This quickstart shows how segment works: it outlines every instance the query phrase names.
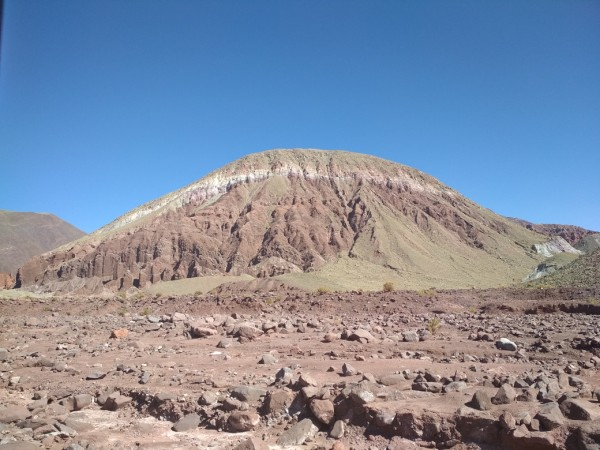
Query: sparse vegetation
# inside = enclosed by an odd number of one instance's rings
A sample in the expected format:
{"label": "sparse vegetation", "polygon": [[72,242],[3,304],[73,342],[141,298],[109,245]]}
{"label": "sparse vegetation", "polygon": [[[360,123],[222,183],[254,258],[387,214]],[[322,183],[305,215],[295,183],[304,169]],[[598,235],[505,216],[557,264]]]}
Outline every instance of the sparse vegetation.
{"label": "sparse vegetation", "polygon": [[433,287],[432,287],[428,289],[423,289],[416,292],[419,297],[429,297],[429,298],[433,297],[437,294],[437,290]]}
{"label": "sparse vegetation", "polygon": [[441,326],[441,320],[436,316],[429,320],[427,327],[428,331],[435,335],[438,331]]}
{"label": "sparse vegetation", "polygon": [[390,281],[383,283],[383,292],[389,292],[387,293],[394,291],[395,287],[393,282],[388,282]]}
{"label": "sparse vegetation", "polygon": [[588,300],[588,304],[593,305],[600,305],[600,299],[598,299],[594,297],[590,297]]}
{"label": "sparse vegetation", "polygon": [[152,309],[147,306],[141,311],[140,315],[147,316],[148,316],[152,313]]}
{"label": "sparse vegetation", "polygon": [[265,304],[270,305],[270,306],[275,304],[278,303],[283,300],[283,296],[281,295],[276,295],[278,296],[271,297],[265,300]]}
{"label": "sparse vegetation", "polygon": [[317,289],[317,293],[320,295],[323,295],[331,292],[331,290],[329,288],[322,286]]}

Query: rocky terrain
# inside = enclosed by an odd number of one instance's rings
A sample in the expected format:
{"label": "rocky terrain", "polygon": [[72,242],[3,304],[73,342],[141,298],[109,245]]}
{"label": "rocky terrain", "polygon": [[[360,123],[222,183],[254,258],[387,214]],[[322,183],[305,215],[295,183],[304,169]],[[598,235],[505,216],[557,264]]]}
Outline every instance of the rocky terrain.
{"label": "rocky terrain", "polygon": [[570,225],[548,224],[536,224],[517,218],[511,218],[509,219],[539,233],[549,236],[559,236],[567,241],[570,245],[575,246],[584,238],[598,232],[596,231],[592,231],[578,226]]}
{"label": "rocky terrain", "polygon": [[383,291],[311,294],[292,289],[250,293],[228,291],[196,297],[64,297],[0,300],[0,449],[277,449],[393,450],[427,448],[471,449],[597,449],[600,445],[600,355],[599,288],[394,291],[388,284]]}
{"label": "rocky terrain", "polygon": [[481,207],[435,179],[414,169],[367,155],[338,151],[296,150],[275,150],[247,156],[178,191],[139,207],[90,235],[58,250],[30,260],[17,273],[17,286],[44,292],[99,293],[145,287],[152,283],[195,277],[246,274],[257,278],[280,277],[292,286],[316,289],[323,280],[336,280],[339,289],[372,289],[388,279],[405,288],[419,289],[432,286],[458,288],[504,286],[521,280],[545,258],[534,250],[533,245],[544,243],[549,238]]}
{"label": "rocky terrain", "polygon": [[85,233],[70,224],[51,214],[19,212],[0,210],[0,275],[16,274],[17,269],[32,257],[51,250],[85,235]]}

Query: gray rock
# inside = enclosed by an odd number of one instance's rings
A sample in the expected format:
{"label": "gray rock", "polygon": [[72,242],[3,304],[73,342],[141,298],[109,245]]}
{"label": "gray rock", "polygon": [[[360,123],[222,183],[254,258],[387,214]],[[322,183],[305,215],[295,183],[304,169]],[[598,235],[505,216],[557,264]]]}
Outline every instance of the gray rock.
{"label": "gray rock", "polygon": [[415,331],[406,331],[401,333],[404,341],[407,342],[418,342],[419,340],[419,336],[417,332]]}
{"label": "gray rock", "polygon": [[492,409],[492,403],[490,397],[487,392],[481,390],[477,390],[474,394],[468,406],[481,411],[486,411]]}
{"label": "gray rock", "polygon": [[89,372],[86,377],[86,380],[97,380],[102,379],[106,376],[106,372],[105,372],[98,370],[93,370]]}
{"label": "gray rock", "polygon": [[0,446],[0,450],[37,450],[40,448],[39,445],[29,442],[12,442],[8,443],[2,444]]}
{"label": "gray rock", "polygon": [[0,347],[0,362],[4,362],[8,360],[9,357],[9,353],[7,349],[3,348]]}
{"label": "gray rock", "polygon": [[0,423],[10,423],[25,419],[31,415],[30,411],[24,406],[18,405],[14,405],[0,409]]}
{"label": "gray rock", "polygon": [[285,383],[283,384],[289,383],[291,382],[293,377],[293,373],[292,369],[288,367],[283,367],[285,368],[282,368],[277,372],[275,376],[276,382]]}
{"label": "gray rock", "polygon": [[104,404],[103,409],[114,411],[121,409],[127,405],[132,401],[132,398],[124,396],[117,392],[110,394]]}
{"label": "gray rock", "polygon": [[341,420],[337,420],[334,424],[329,434],[331,438],[338,439],[342,438],[345,434],[346,430],[346,426],[345,422]]}
{"label": "gray rock", "polygon": [[267,354],[263,354],[258,363],[268,365],[275,364],[278,360],[274,355],[270,353],[265,353]]}
{"label": "gray rock", "polygon": [[249,402],[259,401],[261,397],[265,396],[267,392],[266,390],[249,386],[239,386],[232,389],[230,393],[233,397],[238,399],[242,401]]}
{"label": "gray rock", "polygon": [[73,397],[74,399],[74,410],[80,410],[92,404],[93,400],[92,396],[89,394],[78,394]]}
{"label": "gray rock", "polygon": [[318,383],[311,375],[307,374],[301,374],[299,377],[298,382],[298,386],[302,388],[311,386],[312,387],[318,387]]}
{"label": "gray rock", "polygon": [[444,386],[444,392],[447,393],[455,392],[459,392],[467,388],[467,384],[463,381],[453,381]]}
{"label": "gray rock", "polygon": [[139,382],[141,384],[146,384],[149,382],[151,375],[152,374],[148,371],[143,371],[140,377]]}
{"label": "gray rock", "polygon": [[510,384],[506,383],[500,387],[495,395],[492,399],[492,403],[497,404],[508,404],[513,402],[516,398],[517,394],[514,388]]}
{"label": "gray rock", "polygon": [[376,340],[374,336],[368,331],[364,329],[357,329],[357,330],[353,332],[349,335],[348,340],[353,341],[358,341],[362,343],[376,342]]}
{"label": "gray rock", "polygon": [[540,410],[535,417],[540,423],[545,430],[552,430],[561,426],[564,422],[564,418],[559,406],[556,402],[551,402],[545,404],[541,406]]}
{"label": "gray rock", "polygon": [[401,374],[389,374],[391,375],[386,375],[380,378],[379,383],[385,386],[392,386],[404,383],[407,379]]}
{"label": "gray rock", "polygon": [[217,349],[218,348],[224,349],[230,347],[233,343],[234,342],[232,339],[228,338],[222,338],[217,345]]}
{"label": "gray rock", "polygon": [[596,406],[591,404],[587,401],[582,399],[573,399],[569,398],[560,403],[560,410],[564,416],[570,419],[587,421],[592,420],[595,412],[593,408]]}
{"label": "gray rock", "polygon": [[215,392],[207,391],[202,394],[199,399],[199,404],[205,406],[210,406],[216,404],[218,401],[218,396]]}
{"label": "gray rock", "polygon": [[269,450],[267,444],[254,437],[251,437],[241,442],[232,450]]}
{"label": "gray rock", "polygon": [[201,420],[198,414],[192,413],[183,417],[176,422],[172,427],[173,431],[179,432],[183,432],[191,430],[197,428],[199,425]]}
{"label": "gray rock", "polygon": [[218,334],[217,330],[207,327],[199,325],[191,325],[190,328],[190,336],[193,338],[203,338],[216,335]]}
{"label": "gray rock", "polygon": [[345,376],[352,376],[357,374],[358,372],[353,366],[348,363],[344,363],[342,366],[342,375]]}
{"label": "gray rock", "polygon": [[500,338],[495,344],[497,349],[508,351],[517,351],[518,349],[517,345],[513,342],[510,340],[506,338]]}
{"label": "gray rock", "polygon": [[281,434],[276,442],[279,445],[284,447],[288,446],[301,445],[310,440],[315,436],[318,430],[318,427],[314,425],[310,419],[306,418],[299,422],[295,425]]}

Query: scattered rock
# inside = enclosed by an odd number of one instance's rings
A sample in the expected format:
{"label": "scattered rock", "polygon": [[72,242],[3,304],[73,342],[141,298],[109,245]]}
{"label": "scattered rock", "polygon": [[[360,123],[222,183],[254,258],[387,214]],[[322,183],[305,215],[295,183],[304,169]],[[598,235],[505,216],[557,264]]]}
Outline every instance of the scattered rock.
{"label": "scattered rock", "polygon": [[191,430],[197,428],[199,425],[201,420],[198,414],[192,413],[183,417],[176,422],[172,427],[173,431],[179,432],[183,432]]}

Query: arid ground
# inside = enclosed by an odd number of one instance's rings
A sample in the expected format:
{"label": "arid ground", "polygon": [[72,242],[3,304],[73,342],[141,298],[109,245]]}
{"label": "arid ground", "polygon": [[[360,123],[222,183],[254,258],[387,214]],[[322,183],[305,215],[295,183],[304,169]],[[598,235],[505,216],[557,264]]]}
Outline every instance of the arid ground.
{"label": "arid ground", "polygon": [[116,449],[131,448],[154,449],[254,449],[299,448],[304,449],[517,448],[527,449],[548,448],[597,449],[600,444],[600,320],[600,290],[554,289],[360,292],[311,294],[290,289],[259,293],[225,292],[198,296],[129,298],[49,298],[0,300],[0,449]]}

